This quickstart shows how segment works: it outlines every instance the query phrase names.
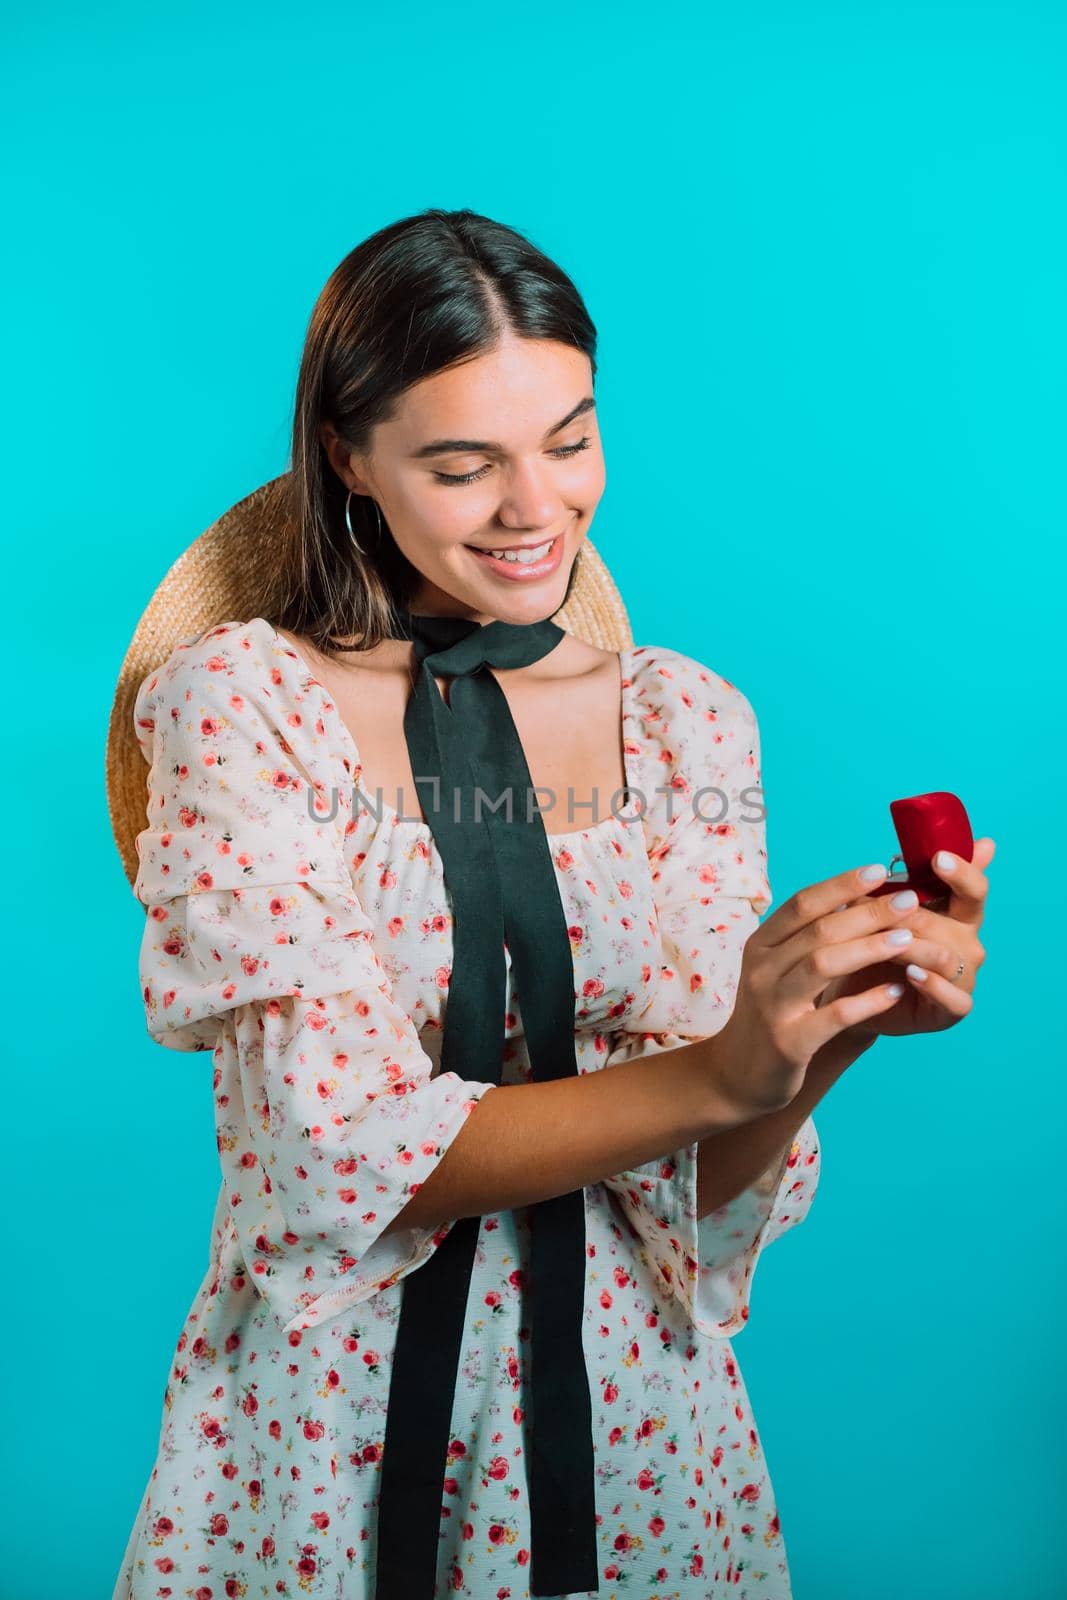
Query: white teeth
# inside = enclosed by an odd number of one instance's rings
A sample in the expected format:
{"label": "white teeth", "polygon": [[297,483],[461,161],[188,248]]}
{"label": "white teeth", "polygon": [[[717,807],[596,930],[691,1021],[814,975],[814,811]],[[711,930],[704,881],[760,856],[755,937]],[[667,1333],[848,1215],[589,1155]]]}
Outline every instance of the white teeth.
{"label": "white teeth", "polygon": [[495,558],[514,563],[525,564],[531,564],[545,558],[553,546],[554,540],[550,540],[542,546],[521,551],[511,551],[503,550],[486,552]]}

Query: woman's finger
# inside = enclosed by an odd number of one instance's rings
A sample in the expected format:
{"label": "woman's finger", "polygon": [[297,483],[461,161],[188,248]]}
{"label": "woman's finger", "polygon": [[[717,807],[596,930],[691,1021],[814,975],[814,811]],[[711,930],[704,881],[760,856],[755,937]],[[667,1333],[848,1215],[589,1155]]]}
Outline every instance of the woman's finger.
{"label": "woman's finger", "polygon": [[970,862],[950,851],[937,851],[932,858],[932,870],[947,886],[949,897],[946,915],[975,927],[980,926],[983,919],[989,883],[983,871],[997,849],[992,839],[984,838],[976,841],[974,857]]}
{"label": "woman's finger", "polygon": [[910,984],[936,1002],[955,1017],[965,1017],[974,1007],[973,995],[967,990],[937,972],[910,962],[903,969]]}
{"label": "woman's finger", "polygon": [[875,864],[841,873],[798,890],[768,917],[752,935],[750,941],[765,949],[779,945],[820,917],[834,912],[842,903],[867,894],[885,879],[888,870],[884,864]]}
{"label": "woman's finger", "polygon": [[881,983],[859,993],[839,996],[801,1019],[797,1026],[798,1037],[802,1040],[802,1046],[810,1059],[818,1049],[847,1029],[889,1010],[898,1003],[907,986],[902,980],[888,983]]}
{"label": "woman's finger", "polygon": [[977,976],[977,965],[956,949],[933,940],[913,937],[911,941],[901,944],[900,948],[889,958],[903,964],[911,963],[919,971],[934,972],[956,987],[973,994]]}

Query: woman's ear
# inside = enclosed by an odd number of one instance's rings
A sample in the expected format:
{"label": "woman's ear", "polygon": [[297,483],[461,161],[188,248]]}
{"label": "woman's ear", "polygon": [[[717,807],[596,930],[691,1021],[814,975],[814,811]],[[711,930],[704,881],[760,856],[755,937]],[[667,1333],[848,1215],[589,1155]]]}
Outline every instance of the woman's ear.
{"label": "woman's ear", "polygon": [[372,492],[361,475],[354,470],[353,463],[357,458],[339,437],[333,424],[329,422],[322,422],[319,427],[319,436],[333,469],[346,488],[356,493],[365,494]]}
{"label": "woman's ear", "polygon": [[330,463],[338,477],[342,479],[346,487],[351,487],[347,480],[348,455],[331,422],[322,422],[319,427],[319,437]]}

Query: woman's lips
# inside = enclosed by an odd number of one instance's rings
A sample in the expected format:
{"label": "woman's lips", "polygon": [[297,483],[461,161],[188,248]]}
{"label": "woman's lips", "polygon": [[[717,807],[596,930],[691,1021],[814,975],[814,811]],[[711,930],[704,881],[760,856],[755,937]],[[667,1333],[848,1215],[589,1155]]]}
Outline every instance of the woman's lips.
{"label": "woman's lips", "polygon": [[561,562],[564,546],[564,534],[559,534],[544,558],[534,563],[510,562],[492,556],[471,546],[467,546],[486,567],[507,580],[520,582],[537,580],[553,573]]}

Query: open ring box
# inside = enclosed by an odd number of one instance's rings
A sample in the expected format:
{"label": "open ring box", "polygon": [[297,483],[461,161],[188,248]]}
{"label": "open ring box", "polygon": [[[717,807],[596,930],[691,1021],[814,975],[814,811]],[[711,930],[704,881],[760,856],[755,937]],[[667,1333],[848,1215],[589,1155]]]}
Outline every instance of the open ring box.
{"label": "open ring box", "polygon": [[[890,809],[902,854],[893,855],[886,880],[868,893],[876,897],[908,888],[914,889],[921,906],[929,906],[938,901],[948,901],[949,885],[933,870],[932,857],[943,848],[969,862],[973,859],[974,842],[970,821],[962,801],[952,792],[934,791],[890,802]],[[894,873],[893,867],[900,861],[906,870]]]}

